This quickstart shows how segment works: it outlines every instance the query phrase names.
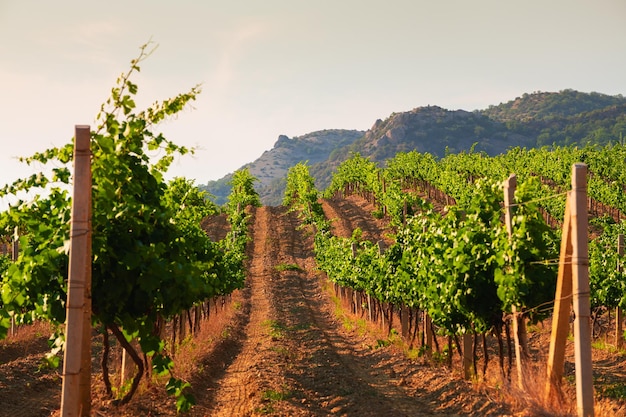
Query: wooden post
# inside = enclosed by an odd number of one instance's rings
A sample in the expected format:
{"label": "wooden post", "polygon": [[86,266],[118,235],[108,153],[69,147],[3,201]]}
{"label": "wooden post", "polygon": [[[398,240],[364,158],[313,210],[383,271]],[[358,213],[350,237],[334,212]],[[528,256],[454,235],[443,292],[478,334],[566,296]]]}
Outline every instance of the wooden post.
{"label": "wooden post", "polygon": [[428,359],[432,358],[433,341],[432,328],[432,323],[431,319],[426,311],[424,311],[423,316],[425,339],[425,345],[427,349],[426,355]]}
{"label": "wooden post", "polygon": [[18,258],[19,252],[19,228],[16,226],[14,229],[14,234],[12,242],[12,254],[11,258],[13,262],[16,262]]}
{"label": "wooden post", "polygon": [[594,416],[593,376],[592,371],[591,348],[590,297],[588,245],[588,217],[586,201],[587,189],[587,166],[582,163],[575,163],[572,168],[572,239],[573,243],[572,262],[573,284],[573,304],[575,316],[574,326],[577,408],[579,417]]}
{"label": "wooden post", "polygon": [[472,368],[473,362],[473,335],[469,333],[465,333],[463,336],[463,358],[464,378],[467,380],[471,379],[473,372]]}
{"label": "wooden post", "polygon": [[[618,306],[616,309],[616,316],[615,339],[615,344],[618,349],[622,348],[624,344],[623,328],[622,324],[623,320],[623,314],[622,309]],[[618,238],[618,255],[620,258],[624,256],[624,235],[619,233]],[[618,258],[617,271],[621,272],[620,260]]]}
{"label": "wooden post", "polygon": [[[12,246],[11,251],[12,249],[11,258],[12,262],[16,262],[18,260],[19,252],[19,228],[16,226],[14,229],[14,234],[12,242]],[[9,313],[11,314],[11,330],[10,335],[13,337],[16,333],[16,326],[15,317],[13,313]]]}
{"label": "wooden post", "polygon": [[551,337],[548,360],[546,388],[545,387],[546,398],[550,398],[552,394],[560,385],[564,372],[565,350],[567,337],[569,333],[569,323],[572,301],[572,240],[571,235],[572,231],[570,201],[570,192],[566,200],[565,214],[563,225],[558,274],[552,323]]}
{"label": "wooden post", "polygon": [[399,309],[400,313],[401,327],[401,334],[403,338],[408,339],[409,333],[409,308],[405,305],[403,304]]}
{"label": "wooden post", "polygon": [[[518,387],[524,388],[524,368],[523,361],[525,353],[524,351],[525,347],[524,342],[526,340],[525,333],[525,327],[523,319],[517,311],[517,307],[513,304],[512,309],[512,318],[516,364],[518,381]],[[505,223],[510,240],[512,236],[512,206],[514,202],[514,195],[517,183],[517,179],[515,174],[511,174],[504,183],[504,195]]]}
{"label": "wooden post", "polygon": [[386,307],[386,303],[385,303],[381,301],[380,303],[381,329],[384,331],[386,327],[387,311]]}
{"label": "wooden post", "polygon": [[362,304],[362,291],[358,290],[355,290],[354,294],[355,298],[355,313],[360,315],[361,314],[363,309]]}
{"label": "wooden post", "polygon": [[406,225],[408,210],[406,198],[403,203],[403,225],[406,226]]}
{"label": "wooden post", "polygon": [[75,126],[74,177],[70,237],[70,258],[69,262],[66,331],[66,342],[63,369],[61,416],[90,416],[90,380],[91,376],[90,333],[87,329],[91,329],[91,240],[90,229],[91,195],[90,126]]}
{"label": "wooden post", "polygon": [[88,144],[85,159],[87,160],[88,186],[86,193],[86,198],[88,201],[88,210],[87,231],[85,255],[86,260],[83,267],[85,272],[83,322],[81,366],[82,372],[80,381],[82,397],[81,401],[82,405],[83,415],[87,416],[91,414],[91,364],[92,310],[92,203],[92,183],[91,160],[91,151],[90,147],[91,135],[90,127],[86,126],[82,129],[81,136],[86,136]]}
{"label": "wooden post", "polygon": [[125,383],[132,375],[136,368],[136,364],[135,364],[127,350],[120,346],[121,352],[121,358],[120,379],[119,388],[122,389]]}
{"label": "wooden post", "polygon": [[130,356],[127,351],[123,348],[121,348],[121,358],[120,379],[119,387],[121,391],[124,384],[124,383],[128,376],[127,367],[129,360],[129,356]]}
{"label": "wooden post", "polygon": [[354,314],[355,312],[354,293],[354,289],[350,287],[346,287],[346,301],[347,305],[346,306],[350,311],[350,312]]}
{"label": "wooden post", "polygon": [[[387,190],[385,178],[383,178],[382,181],[382,185],[383,195],[386,195],[386,192]],[[386,216],[387,214],[387,206],[384,204],[382,204],[383,212],[383,216]]]}

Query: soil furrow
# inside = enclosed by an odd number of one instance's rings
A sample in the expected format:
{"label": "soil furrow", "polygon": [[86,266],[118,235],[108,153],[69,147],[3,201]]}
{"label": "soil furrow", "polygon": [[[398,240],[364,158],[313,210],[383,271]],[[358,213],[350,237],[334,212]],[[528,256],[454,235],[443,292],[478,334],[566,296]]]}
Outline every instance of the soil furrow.
{"label": "soil furrow", "polygon": [[[289,232],[299,226],[295,216],[283,216],[281,232],[284,236],[281,241],[294,249],[285,254],[285,260],[301,267],[300,271],[283,273],[272,287],[272,292],[280,302],[277,308],[289,332],[284,344],[291,354],[298,356],[298,360],[285,369],[286,378],[292,387],[293,404],[305,404],[307,411],[314,415],[343,414],[367,416],[389,416],[416,415],[417,410],[422,410],[427,407],[414,398],[409,397],[406,392],[394,384],[386,374],[375,367],[379,358],[375,358],[370,349],[357,346],[359,338],[351,334],[345,335],[328,306],[330,302],[321,287],[320,276],[315,272],[311,239],[305,239],[305,234]],[[298,254],[307,254],[299,259],[307,260],[302,264],[298,263]]]}
{"label": "soil furrow", "polygon": [[[504,401],[515,394],[504,392],[510,388],[489,374],[479,383],[462,380],[459,360],[455,354],[452,370],[436,360],[428,360],[392,337],[376,323],[367,322],[363,316],[355,316],[334,297],[325,275],[318,271],[315,263],[312,232],[301,228],[297,215],[282,207],[261,207],[252,211],[251,239],[248,245],[248,273],[245,288],[220,301],[220,313],[211,316],[200,333],[182,343],[177,349],[176,360],[188,365],[175,369],[177,374],[191,382],[198,403],[188,415],[195,416],[243,416],[262,415],[295,417],[336,415],[341,416],[510,416],[512,406]],[[40,355],[31,354],[45,350],[43,344],[33,351],[21,353],[5,342],[0,347],[0,414],[20,417],[46,415],[59,406],[60,378],[57,371],[36,372]],[[337,236],[350,237],[356,228],[361,229],[363,238],[373,241],[385,239],[386,223],[371,217],[372,205],[352,196],[343,201],[322,201],[323,208]],[[101,394],[102,384],[95,378],[93,415],[115,417],[144,415],[159,416],[176,416],[174,401],[159,385],[145,384],[129,404],[118,408]],[[623,376],[620,359],[607,353],[606,371]],[[602,415],[623,415],[624,405],[610,403],[611,411]],[[525,399],[531,406],[529,412],[520,401],[518,415],[531,415],[535,409],[531,400]],[[216,220],[206,224],[222,236],[224,224]],[[24,350],[32,345],[20,341],[15,345]]]}
{"label": "soil furrow", "polygon": [[[385,235],[386,224],[381,220],[374,219],[370,213],[362,208],[357,202],[360,198],[357,196],[350,196],[345,199],[338,200],[334,199],[323,200],[322,205],[326,216],[331,222],[335,235],[342,237],[350,237],[357,228],[362,231],[362,237],[366,240],[374,242],[381,241],[387,241],[388,239]],[[372,204],[371,209],[375,208]]]}
{"label": "soil furrow", "polygon": [[262,281],[269,279],[271,263],[268,259],[271,253],[268,249],[269,239],[268,233],[269,229],[270,216],[268,207],[263,207],[256,210],[252,238],[253,246],[247,284],[249,288],[250,296],[249,321],[245,327],[245,338],[240,352],[227,369],[224,376],[220,382],[220,387],[215,396],[217,403],[212,416],[243,416],[252,414],[257,406],[258,401],[250,401],[258,398],[259,391],[258,370],[258,365],[263,363],[263,354],[265,350],[263,344],[262,323],[269,314],[269,301]]}

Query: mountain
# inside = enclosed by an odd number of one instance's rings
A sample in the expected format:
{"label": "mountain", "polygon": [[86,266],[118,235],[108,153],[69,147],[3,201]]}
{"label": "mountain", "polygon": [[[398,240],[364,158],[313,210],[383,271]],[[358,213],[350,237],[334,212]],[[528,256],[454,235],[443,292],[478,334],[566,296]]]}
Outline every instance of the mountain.
{"label": "mountain", "polygon": [[[386,159],[393,157],[396,153],[416,150],[442,157],[447,153],[456,153],[470,150],[495,155],[504,152],[511,147],[534,147],[577,144],[582,146],[590,144],[603,145],[612,141],[623,141],[626,134],[626,98],[620,95],[614,96],[597,93],[584,93],[573,90],[565,90],[558,92],[535,92],[479,111],[449,110],[436,106],[421,107],[405,112],[393,113],[384,120],[376,120],[368,131],[327,130],[313,133],[291,139],[285,136],[280,136],[274,147],[252,163],[245,165],[259,180],[257,187],[263,204],[274,205],[281,203],[287,169],[299,162],[308,161],[318,189],[325,189],[336,167],[354,153],[358,153],[383,166]],[[228,176],[218,181],[210,182],[205,189],[223,199],[230,191],[227,185]]]}
{"label": "mountain", "polygon": [[[327,160],[332,152],[350,144],[363,135],[364,131],[332,129],[309,133],[302,136],[291,138],[281,134],[271,150],[266,151],[256,160],[241,167],[248,168],[251,175],[259,180],[254,186],[265,205],[278,205],[282,202],[285,186],[284,182],[289,168],[300,162],[308,162],[309,165],[318,163]],[[230,192],[231,173],[219,180],[210,182],[201,188],[213,195],[213,200],[220,205],[224,204]]]}

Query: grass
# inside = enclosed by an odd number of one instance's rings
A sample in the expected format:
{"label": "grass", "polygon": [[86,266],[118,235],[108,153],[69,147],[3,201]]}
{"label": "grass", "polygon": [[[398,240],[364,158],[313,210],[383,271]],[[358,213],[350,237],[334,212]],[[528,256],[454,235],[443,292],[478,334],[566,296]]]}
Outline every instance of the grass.
{"label": "grass", "polygon": [[286,390],[282,390],[278,391],[274,390],[267,390],[263,392],[262,397],[263,400],[272,402],[281,401],[289,398],[291,395],[290,391]]}
{"label": "grass", "polygon": [[626,385],[622,383],[614,383],[600,388],[602,395],[609,398],[622,400],[626,399]]}
{"label": "grass", "polygon": [[501,391],[504,401],[509,404],[515,409],[526,410],[530,415],[547,416],[569,416],[576,415],[576,406],[575,402],[568,401],[567,398],[572,398],[571,393],[566,393],[571,388],[565,384],[562,386],[564,397],[554,391],[548,399],[545,392],[546,382],[546,377],[545,368],[537,364],[528,364],[525,370],[524,377],[524,388],[519,388],[515,382],[505,383]]}
{"label": "grass", "polygon": [[276,402],[282,401],[287,399],[291,397],[292,393],[284,387],[282,390],[275,390],[271,389],[263,391],[261,397],[264,402],[267,402],[264,405],[255,409],[255,412],[261,414],[274,414],[275,410],[274,406]]}
{"label": "grass", "polygon": [[20,325],[15,326],[15,333],[13,334],[9,330],[7,337],[0,341],[0,345],[8,345],[28,340],[31,341],[38,338],[49,337],[54,331],[52,327],[49,323],[42,321],[36,321],[32,324]]}
{"label": "grass", "polygon": [[327,291],[330,293],[332,301],[334,305],[334,313],[335,317],[336,317],[342,321],[342,326],[348,331],[353,331],[356,327],[355,321],[344,312],[344,308],[341,301],[339,297],[334,294],[334,291],[332,291],[332,287],[327,287]]}
{"label": "grass", "polygon": [[407,348],[405,352],[407,357],[412,360],[415,360],[426,355],[430,349],[428,346],[421,346],[418,348]]}
{"label": "grass", "polygon": [[291,357],[292,356],[288,349],[285,347],[279,346],[281,347],[270,347],[270,350],[276,353],[281,356],[287,357]]}
{"label": "grass", "polygon": [[287,263],[282,263],[275,266],[275,269],[280,272],[285,271],[297,271],[299,272],[304,271],[297,264]]}
{"label": "grass", "polygon": [[343,327],[348,331],[352,331],[355,329],[355,325],[353,321],[348,317],[347,316],[342,314],[343,313],[338,313],[338,315],[336,311],[337,316],[341,314],[342,322]]}
{"label": "grass", "polygon": [[290,327],[289,330],[298,331],[303,330],[307,330],[311,328],[312,324],[310,323],[301,323]]}
{"label": "grass", "polygon": [[374,347],[376,349],[387,347],[391,345],[391,342],[387,339],[377,339],[376,344]]}
{"label": "grass", "polygon": [[356,326],[358,335],[362,337],[362,336],[366,335],[368,330],[367,327],[367,323],[366,319],[360,318],[361,319],[357,319]]}
{"label": "grass", "polygon": [[377,349],[394,345],[401,349],[405,348],[405,344],[401,337],[395,328],[392,328],[390,333],[387,338],[383,339],[377,339],[376,345],[373,347]]}
{"label": "grass", "polygon": [[262,326],[266,327],[269,336],[273,339],[280,339],[284,337],[286,332],[293,331],[297,331],[306,330],[311,327],[311,323],[303,323],[297,324],[293,326],[288,326],[279,321],[269,319],[262,322]]}
{"label": "grass", "polygon": [[229,327],[225,327],[221,332],[221,337],[222,339],[226,339],[230,337],[231,333],[230,329]]}
{"label": "grass", "polygon": [[610,342],[607,338],[601,337],[592,341],[591,345],[593,349],[601,350],[605,350],[613,354],[625,356],[626,354],[626,349],[623,347],[619,348],[614,344]]}
{"label": "grass", "polygon": [[268,335],[273,339],[280,339],[284,337],[284,333],[287,329],[285,325],[279,321],[273,320],[266,320],[262,322],[263,326],[268,328]]}

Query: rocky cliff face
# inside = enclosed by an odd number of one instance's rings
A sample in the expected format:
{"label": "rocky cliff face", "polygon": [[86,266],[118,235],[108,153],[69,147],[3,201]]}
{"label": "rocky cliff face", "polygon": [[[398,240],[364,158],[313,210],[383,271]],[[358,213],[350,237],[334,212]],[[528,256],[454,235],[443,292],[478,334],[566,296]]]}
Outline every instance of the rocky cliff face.
{"label": "rocky cliff face", "polygon": [[370,156],[373,160],[381,162],[388,158],[392,157],[398,152],[405,152],[413,150],[420,152],[426,152],[442,157],[446,151],[455,153],[469,150],[475,144],[475,151],[484,151],[492,155],[502,152],[514,143],[517,146],[533,146],[533,139],[517,135],[512,136],[504,124],[494,121],[479,113],[461,110],[451,111],[435,106],[429,106],[414,109],[408,112],[393,114],[385,121],[377,121],[374,125],[353,147],[362,149],[363,154]]}
{"label": "rocky cliff face", "polygon": [[[333,151],[351,144],[363,135],[364,131],[332,129],[314,132],[302,136],[290,138],[284,135],[280,135],[271,150],[266,151],[255,161],[245,165],[253,176],[259,180],[255,185],[262,202],[267,205],[277,205],[281,204],[284,192],[286,178],[289,168],[300,162],[307,162],[311,165],[327,160]],[[230,188],[223,185],[230,180],[230,175],[220,180],[209,182],[204,189],[217,197],[215,202],[222,204],[230,192]]]}

